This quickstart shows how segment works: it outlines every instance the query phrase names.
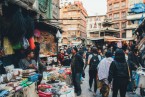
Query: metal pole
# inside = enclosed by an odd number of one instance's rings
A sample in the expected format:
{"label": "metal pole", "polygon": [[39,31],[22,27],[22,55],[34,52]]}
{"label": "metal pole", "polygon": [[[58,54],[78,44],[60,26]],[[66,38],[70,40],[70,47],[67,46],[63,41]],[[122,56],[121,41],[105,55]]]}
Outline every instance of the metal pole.
{"label": "metal pole", "polygon": [[59,45],[58,43],[59,39],[57,37],[57,67],[59,65],[58,60],[59,48],[58,49]]}

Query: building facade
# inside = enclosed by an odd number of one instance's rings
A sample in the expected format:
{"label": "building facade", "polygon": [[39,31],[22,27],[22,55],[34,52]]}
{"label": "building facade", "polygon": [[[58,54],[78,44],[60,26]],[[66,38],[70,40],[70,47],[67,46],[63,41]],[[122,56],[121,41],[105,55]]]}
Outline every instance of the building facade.
{"label": "building facade", "polygon": [[[86,21],[87,13],[81,2],[75,2],[74,4],[70,4],[61,8],[60,18],[65,19],[73,19],[71,20],[63,20],[61,26],[64,32],[63,31],[62,38],[62,42],[65,46],[66,43],[66,45],[71,43],[75,45],[76,43],[76,45],[82,43],[82,40],[86,39]],[[78,20],[72,20],[74,19],[80,19]]]}
{"label": "building facade", "polygon": [[88,42],[87,40],[88,44],[90,44],[90,40],[91,36],[90,38],[90,32],[96,31],[97,30],[101,30],[99,29],[103,28],[102,23],[104,22],[106,15],[100,15],[96,16],[88,16],[87,19],[87,32],[86,30],[87,34],[87,38]]}
{"label": "building facade", "polygon": [[128,0],[107,0],[107,15],[112,21],[114,23],[113,28],[121,30],[120,31],[120,35],[117,37],[122,37],[122,34],[125,33],[124,29],[125,29],[127,24],[127,20],[126,17],[127,19],[128,5]]}
{"label": "building facade", "polygon": [[75,4],[73,3],[77,1],[82,2],[82,0],[60,0],[60,7],[66,6],[70,4]]}
{"label": "building facade", "polygon": [[[127,26],[125,30],[126,32],[126,34],[122,36],[126,37],[124,38],[133,39],[134,37],[133,38],[133,33],[134,33],[136,28],[138,27],[141,22],[142,22],[143,18],[145,18],[145,14],[144,10],[145,4],[143,4],[143,0],[129,0],[128,5],[129,11],[128,12],[127,19],[128,23],[127,21]],[[140,9],[142,10],[138,12],[137,8],[138,9],[140,10]],[[133,9],[135,10],[132,10]],[[134,12],[135,11],[137,12]]]}

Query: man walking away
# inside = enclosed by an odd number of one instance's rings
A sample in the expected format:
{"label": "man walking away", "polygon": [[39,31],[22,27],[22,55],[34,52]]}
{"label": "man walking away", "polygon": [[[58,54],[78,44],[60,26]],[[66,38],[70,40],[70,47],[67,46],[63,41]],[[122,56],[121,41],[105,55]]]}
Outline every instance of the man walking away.
{"label": "man walking away", "polygon": [[81,79],[80,79],[83,72],[84,63],[82,58],[78,53],[77,54],[78,50],[75,46],[72,50],[72,56],[73,54],[71,62],[72,76],[72,80],[74,85],[75,91],[75,93],[78,95],[76,96],[80,96],[82,91],[81,88]]}
{"label": "man walking away", "polygon": [[96,95],[97,87],[97,75],[96,77],[97,73],[97,68],[100,61],[99,61],[97,49],[98,48],[94,47],[92,49],[92,53],[93,54],[89,55],[88,61],[89,67],[89,83],[90,89],[88,90],[93,91],[91,90],[93,82],[94,80],[94,97]]}

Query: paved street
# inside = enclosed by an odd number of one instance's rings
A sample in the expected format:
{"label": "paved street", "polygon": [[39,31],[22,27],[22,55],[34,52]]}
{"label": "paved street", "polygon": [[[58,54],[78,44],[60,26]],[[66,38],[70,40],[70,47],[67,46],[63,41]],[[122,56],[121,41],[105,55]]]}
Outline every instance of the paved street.
{"label": "paved street", "polygon": [[[92,92],[89,92],[88,88],[89,90],[89,82],[88,84],[89,80],[88,82],[89,78],[88,73],[88,67],[85,72],[86,73],[86,77],[83,82],[82,87],[82,95],[80,96],[75,96],[78,97],[94,97]],[[125,97],[142,97],[140,96],[139,95],[139,91],[138,93],[139,89],[138,88],[137,93],[136,95],[132,95],[128,93],[127,92],[127,96]],[[98,92],[96,97],[101,97],[101,94],[100,96]],[[112,94],[111,91],[109,97],[113,97],[110,95]],[[118,97],[120,97],[119,95]]]}

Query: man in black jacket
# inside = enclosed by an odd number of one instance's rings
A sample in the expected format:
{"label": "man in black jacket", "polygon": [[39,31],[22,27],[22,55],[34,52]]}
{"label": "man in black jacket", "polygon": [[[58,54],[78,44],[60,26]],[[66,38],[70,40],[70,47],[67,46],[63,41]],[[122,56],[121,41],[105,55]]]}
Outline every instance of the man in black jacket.
{"label": "man in black jacket", "polygon": [[130,68],[131,80],[131,81],[128,86],[128,91],[132,92],[133,94],[134,92],[134,90],[136,86],[134,84],[134,79],[132,77],[133,73],[132,75],[133,71],[136,71],[139,66],[138,54],[138,50],[135,48],[133,49],[131,49],[133,50],[129,52],[128,59],[128,63]]}
{"label": "man in black jacket", "polygon": [[71,62],[72,76],[72,80],[74,85],[75,91],[76,94],[77,92],[77,96],[80,96],[82,91],[81,88],[81,84],[80,86],[81,82],[81,76],[83,72],[84,62],[83,63],[83,59],[78,53],[77,54],[78,50],[75,46],[72,50],[72,54],[73,54]]}

